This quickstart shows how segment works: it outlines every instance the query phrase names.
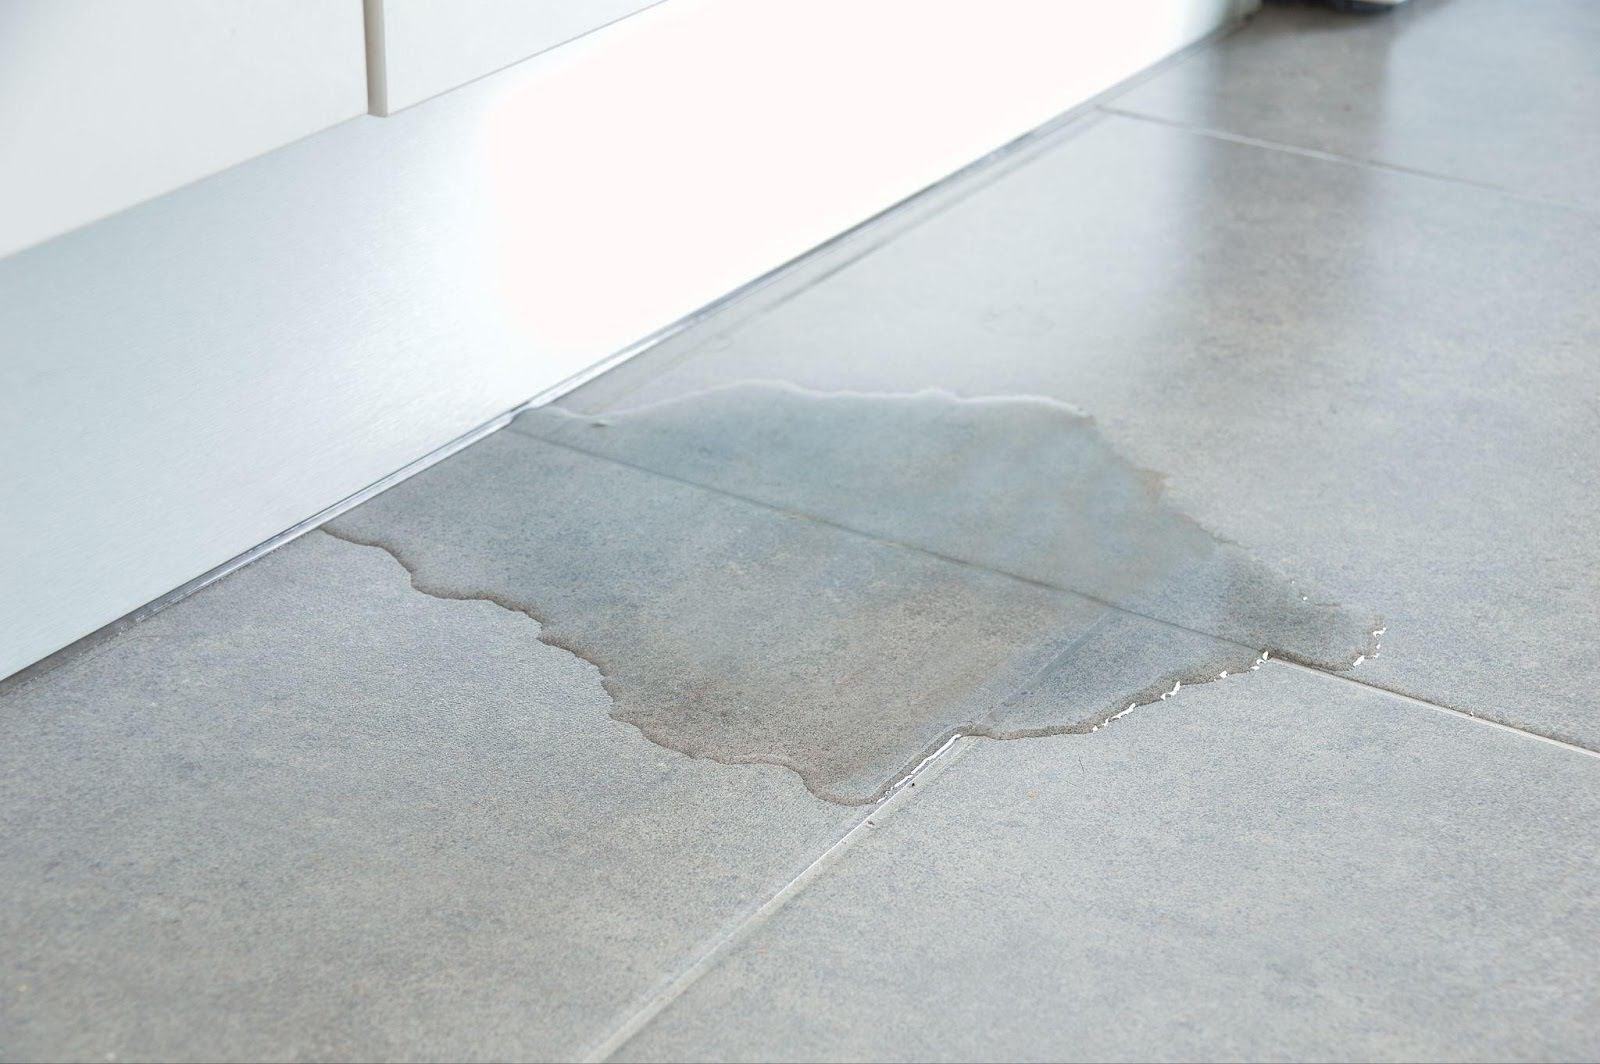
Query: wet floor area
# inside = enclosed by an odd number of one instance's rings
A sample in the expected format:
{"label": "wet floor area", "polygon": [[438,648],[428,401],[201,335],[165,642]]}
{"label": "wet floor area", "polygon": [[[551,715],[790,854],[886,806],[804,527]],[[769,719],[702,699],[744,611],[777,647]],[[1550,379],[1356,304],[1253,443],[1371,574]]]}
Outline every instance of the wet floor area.
{"label": "wet floor area", "polygon": [[[1600,148],[1600,72],[1570,40],[1600,41],[1589,5],[1553,2],[1524,20],[1485,0],[1416,0],[1383,19],[1284,4],[597,379],[0,697],[0,1058],[1079,1059],[1266,1057],[1585,1059],[1600,1053],[1600,704],[1600,549],[1588,531],[1600,520],[1600,224],[1582,162]],[[1498,92],[1464,91],[1447,47],[1499,64]]]}
{"label": "wet floor area", "polygon": [[1329,603],[1215,536],[1162,500],[1160,478],[1118,456],[1084,415],[1052,400],[812,393],[780,384],[742,384],[598,417],[545,408],[521,415],[505,434],[446,461],[328,525],[333,535],[390,551],[422,591],[454,598],[486,598],[540,620],[542,638],[595,664],[616,704],[612,714],[668,749],[733,764],[770,763],[791,767],[817,796],[851,805],[875,801],[955,734],[1013,737],[1090,731],[1190,685],[1250,670],[1270,654],[1338,671],[1377,651],[1376,619]]}

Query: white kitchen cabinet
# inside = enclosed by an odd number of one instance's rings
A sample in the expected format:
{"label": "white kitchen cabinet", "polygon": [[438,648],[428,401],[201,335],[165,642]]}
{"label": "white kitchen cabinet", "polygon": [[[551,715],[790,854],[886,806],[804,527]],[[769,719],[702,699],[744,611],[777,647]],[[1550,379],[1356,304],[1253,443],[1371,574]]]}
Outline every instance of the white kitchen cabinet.
{"label": "white kitchen cabinet", "polygon": [[[108,219],[0,260],[0,677],[23,667],[347,498],[535,395],[551,395],[651,335],[1231,20],[1236,0],[1125,0],[1119,4],[1036,0],[670,0],[580,39],[389,117],[351,120]],[[149,132],[121,154],[182,154],[192,137],[116,100],[105,106]],[[32,224],[30,204],[5,196],[0,213],[13,230]],[[118,169],[118,151],[101,164],[79,144],[80,165]]]}
{"label": "white kitchen cabinet", "polygon": [[470,0],[461,4],[436,0],[367,0],[368,34],[372,114],[389,114],[494,72],[653,5],[661,0]]}
{"label": "white kitchen cabinet", "polygon": [[362,0],[0,0],[0,257],[56,236],[367,111]]}

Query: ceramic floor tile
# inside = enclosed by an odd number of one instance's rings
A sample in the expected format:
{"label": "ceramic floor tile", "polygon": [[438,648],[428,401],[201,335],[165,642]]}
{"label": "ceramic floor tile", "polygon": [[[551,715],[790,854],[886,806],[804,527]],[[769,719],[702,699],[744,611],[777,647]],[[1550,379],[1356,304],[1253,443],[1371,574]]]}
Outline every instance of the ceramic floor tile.
{"label": "ceramic floor tile", "polygon": [[[1585,1058],[1598,1056],[1600,760],[1583,753],[1254,656],[1265,640],[1333,668],[1344,641],[1384,628],[1356,677],[1600,748],[1600,615],[1600,442],[1600,216],[1538,199],[1597,207],[1590,6],[1417,0],[1387,20],[1279,8],[1114,102],[1162,120],[1093,116],[641,356],[564,401],[599,418],[538,411],[221,582],[0,697],[0,1058],[571,1058],[619,1031],[665,986],[687,988],[621,1049],[622,1058]],[[944,408],[1005,396],[1003,431],[818,431],[808,408],[890,407],[934,387]],[[1029,419],[1046,405],[1070,418],[1093,475],[1064,497]],[[1162,123],[1197,125],[1509,187],[1521,196],[1211,137]],[[842,845],[872,800],[955,730],[967,734]],[[754,436],[722,422],[706,395],[756,397]],[[674,433],[630,435],[636,408],[685,413]],[[1087,514],[1092,550],[1076,555],[1049,538]],[[757,910],[825,849],[829,855],[779,907]],[[707,946],[733,933],[701,979],[675,983]]]}
{"label": "ceramic floor tile", "polygon": [[1347,607],[1385,617],[1382,656],[1361,666],[1364,679],[1556,735],[1600,746],[1600,715],[1589,693],[1600,684],[1600,541],[1586,531],[1600,522],[1600,495],[1582,488],[1600,478],[1600,444],[1591,429],[1600,411],[1600,219],[1447,182],[1331,162],[1224,141],[1132,119],[1109,117],[1061,141],[873,252],[723,329],[711,323],[674,363],[643,356],[616,379],[571,397],[573,409],[623,409],[750,380],[783,380],[815,390],[905,394],[934,386],[962,396],[1039,395],[1065,401],[1090,414],[1108,443],[1139,466],[1164,474],[1172,505],[1280,571],[1307,580]]}
{"label": "ceramic floor tile", "polygon": [[1600,63],[1600,7],[1586,0],[1542,0],[1536,3],[1503,3],[1496,0],[1415,0],[1380,18],[1353,16],[1316,7],[1268,4],[1245,29],[1189,57],[1109,103],[1115,108],[1311,149],[1432,172],[1600,210],[1600,122]]}
{"label": "ceramic floor tile", "polygon": [[626,1060],[1593,1059],[1600,1050],[1600,975],[1591,960],[1600,945],[1600,836],[1600,759],[1289,666],[1272,665],[1137,712],[1096,734],[999,743],[974,739],[908,800],[878,816],[826,871],[740,941],[614,1056]]}
{"label": "ceramic floor tile", "polygon": [[728,767],[669,753],[608,716],[610,703],[592,666],[539,641],[535,622],[486,601],[445,601],[419,593],[390,556],[316,531],[0,699],[0,1058],[10,1059],[566,1059],[582,1052],[698,951],[827,847],[856,814],[809,796],[789,771],[769,766]]}

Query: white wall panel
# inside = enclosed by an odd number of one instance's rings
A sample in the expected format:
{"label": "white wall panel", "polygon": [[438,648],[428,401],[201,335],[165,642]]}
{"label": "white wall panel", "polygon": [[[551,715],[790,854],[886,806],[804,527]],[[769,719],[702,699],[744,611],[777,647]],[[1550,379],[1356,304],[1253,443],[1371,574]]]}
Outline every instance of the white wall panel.
{"label": "white wall panel", "polygon": [[660,0],[470,0],[460,3],[437,0],[367,0],[372,60],[373,114],[389,114],[482,77],[652,5]]}
{"label": "white wall panel", "polygon": [[386,119],[362,117],[0,263],[0,675],[13,671],[189,580],[960,167],[1223,23],[1232,0],[1122,0],[1114,4],[1010,0],[671,0],[550,53]]}
{"label": "white wall panel", "polygon": [[355,0],[0,0],[0,256],[27,247],[367,111],[361,1]]}

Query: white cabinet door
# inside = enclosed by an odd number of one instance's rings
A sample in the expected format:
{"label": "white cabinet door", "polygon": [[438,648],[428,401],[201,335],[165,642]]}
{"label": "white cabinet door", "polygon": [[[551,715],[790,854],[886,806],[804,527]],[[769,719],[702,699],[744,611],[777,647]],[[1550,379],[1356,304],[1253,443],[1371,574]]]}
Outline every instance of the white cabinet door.
{"label": "white cabinet door", "polygon": [[[0,262],[0,676],[22,667],[254,546],[701,307],[1223,24],[1236,10],[1228,0],[670,0],[578,41],[388,118],[362,117]],[[154,130],[150,144],[184,144],[193,134]],[[7,219],[25,222],[14,201],[0,201]]]}
{"label": "white cabinet door", "polygon": [[0,15],[0,256],[25,248],[367,111],[361,0],[2,0]]}
{"label": "white cabinet door", "polygon": [[501,69],[650,6],[661,0],[469,0],[463,4],[441,0],[367,0],[372,114],[387,115]]}

